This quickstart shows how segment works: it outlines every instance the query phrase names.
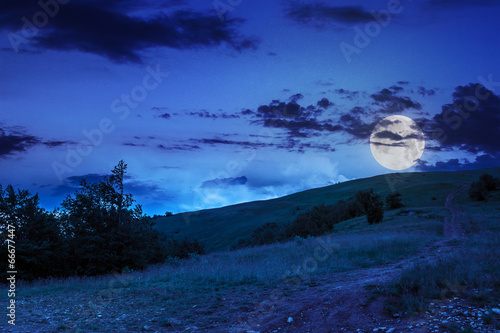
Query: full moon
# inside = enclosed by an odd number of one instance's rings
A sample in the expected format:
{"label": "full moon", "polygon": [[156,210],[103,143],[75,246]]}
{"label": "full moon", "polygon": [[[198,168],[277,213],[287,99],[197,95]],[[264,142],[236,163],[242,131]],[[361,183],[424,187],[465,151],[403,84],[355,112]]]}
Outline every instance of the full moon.
{"label": "full moon", "polygon": [[375,159],[383,166],[392,170],[404,170],[414,165],[421,157],[425,148],[425,140],[423,132],[415,121],[407,117],[399,115],[395,115],[384,118],[376,125],[370,137],[370,145],[371,151]]}

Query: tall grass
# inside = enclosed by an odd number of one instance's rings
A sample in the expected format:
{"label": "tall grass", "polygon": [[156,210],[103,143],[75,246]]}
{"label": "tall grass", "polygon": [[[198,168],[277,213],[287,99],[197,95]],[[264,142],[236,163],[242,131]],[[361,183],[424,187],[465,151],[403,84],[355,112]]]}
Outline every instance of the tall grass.
{"label": "tall grass", "polygon": [[472,289],[480,293],[489,292],[491,297],[490,301],[498,300],[500,285],[500,246],[498,242],[498,233],[482,233],[469,238],[461,249],[453,253],[445,255],[437,260],[426,264],[417,264],[401,273],[399,277],[387,286],[386,292],[390,297],[386,302],[386,310],[390,313],[397,312],[403,307],[408,314],[426,307],[428,299],[441,299],[458,296],[467,297],[473,300],[477,299],[477,293],[471,293]]}

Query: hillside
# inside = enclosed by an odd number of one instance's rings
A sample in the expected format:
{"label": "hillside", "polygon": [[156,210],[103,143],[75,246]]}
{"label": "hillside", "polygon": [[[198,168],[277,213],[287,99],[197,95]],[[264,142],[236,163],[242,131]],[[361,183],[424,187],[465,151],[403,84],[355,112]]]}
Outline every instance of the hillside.
{"label": "hillside", "polygon": [[[466,184],[485,172],[498,176],[500,168],[467,172],[411,174],[396,188],[402,195],[407,207],[386,212],[383,223],[368,225],[364,216],[348,220],[335,225],[335,232],[323,236],[231,251],[218,251],[184,260],[169,260],[165,263],[142,271],[125,270],[100,277],[78,277],[18,284],[19,311],[16,315],[16,328],[0,321],[0,331],[13,332],[258,332],[434,332],[442,333],[473,332],[483,333],[500,332],[500,247],[498,243],[500,228],[500,190],[491,190],[486,201],[470,201]],[[303,192],[282,198],[205,211],[195,216],[199,224],[189,224],[185,230],[188,236],[203,224],[203,217],[221,215],[231,228],[225,235],[238,235],[238,224],[244,222],[249,226],[278,204],[282,213],[300,203],[303,208],[323,201],[330,202],[351,195],[360,188],[371,187],[383,195],[390,191],[384,177],[374,177]],[[260,210],[254,215],[228,222],[239,211],[250,211],[252,206]],[[220,244],[229,244],[232,239],[216,237]]]}
{"label": "hillside", "polygon": [[[446,197],[452,190],[463,184],[470,183],[478,178],[482,173],[488,173],[496,177],[500,177],[500,167],[487,169],[447,172],[396,173],[349,181],[329,186],[309,190],[270,200],[249,202],[220,208],[203,210],[178,214],[168,217],[160,217],[155,220],[157,229],[177,239],[194,238],[205,244],[208,251],[225,250],[229,248],[241,238],[246,238],[258,227],[268,222],[285,223],[294,219],[297,213],[322,203],[330,204],[350,197],[360,190],[371,188],[383,197],[395,190],[403,194],[402,201],[406,207],[426,209],[442,209],[445,203]],[[336,231],[343,232],[343,226],[338,226]],[[298,206],[300,210],[296,212]]]}

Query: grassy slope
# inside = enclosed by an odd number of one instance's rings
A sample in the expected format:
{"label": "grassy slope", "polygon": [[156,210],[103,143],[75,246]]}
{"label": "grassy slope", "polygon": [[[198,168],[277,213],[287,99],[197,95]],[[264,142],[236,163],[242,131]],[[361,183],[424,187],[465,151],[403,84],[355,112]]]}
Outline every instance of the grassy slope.
{"label": "grassy slope", "polygon": [[[156,219],[156,228],[170,236],[178,239],[189,238],[195,238],[205,244],[208,251],[224,250],[236,243],[239,238],[246,238],[259,226],[268,222],[285,223],[294,219],[294,212],[296,207],[300,207],[300,211],[308,209],[321,203],[334,203],[341,199],[348,198],[360,190],[370,188],[385,198],[393,189],[403,194],[402,200],[405,206],[413,208],[442,209],[446,196],[453,190],[465,183],[470,183],[486,172],[500,178],[500,167],[488,169],[466,171],[448,172],[403,173],[377,176],[305,191],[272,200],[258,201],[229,206],[225,207],[175,215],[170,217],[163,217]],[[364,217],[351,222],[359,221],[360,228]]]}

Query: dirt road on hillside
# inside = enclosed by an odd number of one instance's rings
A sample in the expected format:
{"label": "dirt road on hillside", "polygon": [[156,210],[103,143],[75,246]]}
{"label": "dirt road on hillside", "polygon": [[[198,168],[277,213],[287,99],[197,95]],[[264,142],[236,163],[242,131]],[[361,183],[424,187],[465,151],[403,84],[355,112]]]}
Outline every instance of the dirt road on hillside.
{"label": "dirt road on hillside", "polygon": [[447,238],[465,237],[466,233],[461,222],[464,217],[463,211],[456,205],[455,200],[456,195],[458,194],[469,186],[468,184],[464,184],[463,186],[456,190],[455,190],[448,195],[445,202],[445,207],[450,211],[451,215],[446,217],[445,216],[444,229],[444,236]]}
{"label": "dirt road on hillside", "polygon": [[[419,315],[403,319],[388,316],[384,314],[381,298],[370,299],[370,291],[366,290],[366,285],[383,285],[394,279],[405,269],[416,263],[430,262],[439,259],[442,255],[456,250],[449,240],[454,238],[467,236],[461,222],[465,215],[455,202],[455,197],[469,185],[464,185],[448,194],[444,205],[450,212],[450,216],[446,217],[443,226],[445,239],[431,244],[412,257],[385,266],[358,270],[345,273],[334,274],[314,282],[315,286],[296,291],[290,296],[280,302],[269,301],[265,306],[269,309],[267,316],[263,312],[254,314],[251,327],[247,326],[242,332],[374,332],[448,332],[448,330],[436,327],[436,317],[423,310]],[[458,298],[453,300],[443,300],[447,307],[459,308],[465,301]],[[475,332],[490,332],[487,330],[479,329]],[[439,309],[441,314],[446,313]]]}

